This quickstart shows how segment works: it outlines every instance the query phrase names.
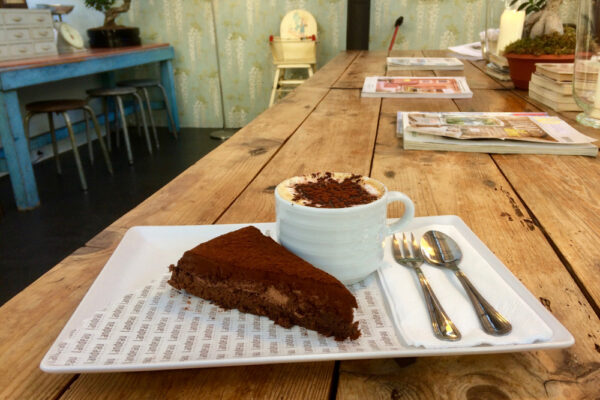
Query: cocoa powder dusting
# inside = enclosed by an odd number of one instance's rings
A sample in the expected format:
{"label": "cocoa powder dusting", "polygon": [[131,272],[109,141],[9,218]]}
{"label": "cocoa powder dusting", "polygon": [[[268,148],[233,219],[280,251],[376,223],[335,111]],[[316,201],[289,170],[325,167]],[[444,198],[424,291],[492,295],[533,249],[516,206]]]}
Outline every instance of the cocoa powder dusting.
{"label": "cocoa powder dusting", "polygon": [[328,172],[318,177],[315,181],[304,183],[299,183],[293,186],[296,192],[292,200],[294,201],[305,200],[304,205],[319,208],[342,208],[371,203],[379,198],[379,197],[368,192],[361,182],[362,177],[359,175],[352,175],[340,181],[333,178],[331,173]]}

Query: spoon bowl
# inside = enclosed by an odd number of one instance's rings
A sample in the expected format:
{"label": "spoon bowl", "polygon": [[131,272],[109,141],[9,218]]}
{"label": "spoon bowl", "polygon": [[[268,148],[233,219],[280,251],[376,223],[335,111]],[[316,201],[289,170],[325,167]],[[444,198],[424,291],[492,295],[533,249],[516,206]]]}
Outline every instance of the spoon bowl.
{"label": "spoon bowl", "polygon": [[462,259],[462,253],[458,244],[449,236],[443,232],[431,230],[425,233],[421,240],[421,252],[424,258],[432,265],[451,269],[455,274],[461,283],[473,305],[483,329],[487,333],[496,336],[500,336],[508,334],[512,329],[511,323],[492,306],[491,306],[472,284],[466,276],[459,268],[459,264]]}
{"label": "spoon bowl", "polygon": [[436,231],[428,231],[423,236],[421,240],[421,252],[425,259],[431,264],[448,268],[456,268],[462,259],[462,251],[456,242],[449,236],[442,232]]}

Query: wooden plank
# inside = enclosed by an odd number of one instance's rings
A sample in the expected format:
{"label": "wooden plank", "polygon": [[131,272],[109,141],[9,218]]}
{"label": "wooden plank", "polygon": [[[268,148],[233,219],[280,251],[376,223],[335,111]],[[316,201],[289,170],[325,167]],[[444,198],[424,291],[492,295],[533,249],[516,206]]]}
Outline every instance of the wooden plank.
{"label": "wooden plank", "polygon": [[571,349],[482,356],[440,357],[341,362],[337,398],[342,399],[396,398],[427,399],[433,398],[480,399],[527,399],[534,398],[573,399],[596,398],[600,395],[600,358],[598,351],[600,336],[600,322],[539,229],[531,223],[531,217],[500,171],[486,154],[446,152],[401,151],[399,142],[394,133],[395,114],[398,109],[432,111],[441,110],[451,111],[453,107],[447,103],[431,100],[429,104],[415,101],[384,99],[373,166],[372,176],[383,181],[393,190],[401,190],[414,199],[418,215],[432,215],[451,214],[459,215],[488,246],[576,337],[576,343]]}
{"label": "wooden plank", "polygon": [[322,69],[314,76],[323,75],[311,84],[302,85],[271,108],[267,110],[214,151],[210,153],[145,201],[138,207],[115,222],[112,227],[130,227],[136,225],[211,224],[230,205],[278,150],[315,108],[328,92],[328,88],[356,57],[355,53],[342,53],[332,61],[332,67]]}
{"label": "wooden plank", "polygon": [[524,101],[513,93],[508,91],[498,91],[498,93],[494,93],[488,90],[483,90],[473,89],[473,97],[468,99],[455,99],[454,101],[462,112],[471,112],[491,110],[498,111],[512,111],[517,110],[525,112],[539,112],[540,110],[536,107]]}
{"label": "wooden plank", "polygon": [[[385,64],[386,52],[382,51],[374,52],[362,53],[333,86],[335,88],[362,88],[365,77],[382,75],[393,76],[405,75],[410,76],[422,71],[390,71],[386,72]],[[468,82],[471,89],[503,89],[504,87],[472,64],[468,60],[464,60],[464,71],[458,71],[446,70],[434,71],[436,76],[468,76]],[[393,51],[391,56],[416,57],[426,56],[433,57],[447,57],[453,54],[445,50],[413,50],[411,51]]]}
{"label": "wooden plank", "polygon": [[[413,71],[387,71],[386,64],[387,51],[372,51],[370,52],[361,52],[360,54],[340,78],[332,87],[339,89],[361,89],[364,83],[364,79],[368,76],[398,76],[400,75],[411,76]],[[421,50],[393,50],[390,56],[419,57],[424,56]]]}
{"label": "wooden plank", "polygon": [[74,378],[72,374],[45,374],[39,368],[39,363],[66,323],[86,292],[89,286],[110,256],[112,250],[82,248],[64,260],[0,308],[0,384],[0,399],[55,399]]}
{"label": "wooden plank", "polygon": [[[134,225],[168,223],[212,223],[235,198],[245,187],[270,158],[268,151],[275,151],[310,113],[327,93],[329,85],[342,73],[353,58],[342,54],[336,68],[323,69],[321,81],[325,88],[312,87],[302,88],[285,98],[280,105],[273,107],[213,152],[206,161],[201,161],[155,195],[119,221],[124,225],[114,224],[91,240],[88,245],[66,259],[0,308],[0,376],[0,398],[30,399],[57,398],[76,378],[72,375],[52,375],[42,373],[37,366],[128,228]],[[279,378],[281,374],[287,374],[296,384],[273,380],[270,386],[256,385],[257,394],[265,390],[271,393],[278,393],[282,390],[297,391],[299,397],[327,397],[332,368],[330,364],[307,364],[290,372],[290,368],[274,367],[247,367],[245,381],[240,378],[238,392],[248,388],[250,371],[264,371],[265,378]],[[208,386],[217,381],[217,374],[224,380],[233,380],[240,369],[220,369],[207,375]],[[311,385],[300,384],[306,375],[311,377]],[[161,373],[147,374],[154,377]]]}
{"label": "wooden plank", "polygon": [[362,51],[355,60],[336,82],[332,86],[333,88],[342,89],[358,89],[362,88],[364,81],[367,76],[384,76],[386,72],[386,64],[385,60],[387,52],[383,51],[372,51],[368,52]]}
{"label": "wooden plank", "polygon": [[[253,182],[217,222],[222,223],[274,221],[274,211],[273,186],[289,176],[320,170],[335,170],[356,172],[365,174],[369,171],[378,118],[380,99],[361,99],[357,90],[332,90]],[[246,367],[212,370],[196,370],[192,372],[167,372],[158,374],[134,374],[86,375],[80,377],[71,387],[65,398],[77,397],[84,393],[89,398],[118,398],[120,393],[133,398],[170,398],[172,390],[192,396],[201,392],[205,398],[236,397],[242,394],[249,397],[290,398],[327,398],[329,391],[329,383],[334,372],[334,362],[277,366]],[[260,385],[248,387],[249,376],[260,376]],[[328,135],[323,132],[335,132]]]}
{"label": "wooden plank", "polygon": [[115,249],[129,228],[123,228],[115,226],[109,226],[85,243],[85,247],[103,249]]}
{"label": "wooden plank", "polygon": [[302,399],[327,399],[330,391],[332,363],[307,363],[299,364],[260,365],[256,366],[152,372],[144,373],[129,373],[91,374],[81,375],[69,388],[60,400],[81,399],[189,399]]}
{"label": "wooden plank", "polygon": [[359,90],[337,90],[333,89],[294,135],[224,215],[219,219],[219,223],[275,221],[275,212],[273,191],[276,185],[288,177],[321,171],[351,172],[361,174],[368,174],[370,166],[377,126],[379,109],[381,100],[374,98],[361,98]]}
{"label": "wooden plank", "polygon": [[506,89],[514,89],[514,85],[512,81],[511,80],[507,81],[502,81],[495,78],[489,75],[485,72],[486,70],[486,64],[487,64],[485,60],[472,60],[468,61],[472,66],[479,70],[484,74],[488,76],[493,80],[499,85]]}
{"label": "wooden plank", "polygon": [[[588,293],[596,312],[600,312],[600,282],[597,278],[600,264],[600,232],[598,228],[600,224],[600,185],[600,159],[580,156],[524,155],[494,155],[494,159],[534,216],[538,223],[564,258],[572,271]],[[477,94],[476,105],[470,104],[466,108],[476,107],[481,111],[491,111],[497,108],[498,102],[503,101],[505,111],[517,111],[533,106],[512,92],[513,101],[505,102],[505,95],[489,91],[482,91]],[[575,128],[589,135],[600,138],[598,130],[574,124]]]}
{"label": "wooden plank", "polygon": [[302,87],[319,87],[321,88],[330,87],[351,64],[358,57],[361,52],[356,50],[342,52],[320,69],[318,71],[319,73],[315,74],[305,82],[302,85]]}
{"label": "wooden plank", "polygon": [[[600,326],[591,308],[534,221],[539,216],[533,204],[556,206],[550,195],[529,198],[525,192],[526,176],[512,177],[510,167],[526,171],[546,166],[545,175],[560,169],[562,180],[577,178],[564,192],[572,191],[586,202],[598,197],[583,184],[581,165],[544,162],[553,158],[542,156],[539,162],[526,164],[533,156],[493,156],[502,173],[487,154],[403,151],[394,135],[395,111],[400,110],[460,110],[537,109],[512,92],[476,90],[473,100],[384,100],[376,146],[373,114],[380,99],[360,99],[356,90],[329,90],[325,78],[313,86],[305,85],[282,101],[283,108],[274,107],[208,156],[210,161],[198,163],[62,263],[0,309],[0,398],[101,398],[240,397],[269,398],[328,398],[334,363],[317,363],[144,373],[75,376],[42,374],[36,366],[128,227],[141,224],[273,221],[272,189],[282,178],[313,169],[345,169],[367,174],[374,145],[376,154],[371,175],[386,182],[390,188],[404,191],[415,200],[418,215],[459,214],[537,297],[575,334],[577,344],[565,350],[471,357],[439,357],[414,360],[379,360],[341,363],[338,397],[347,398],[391,397],[432,398],[438,396],[456,398],[595,398],[600,396]],[[572,226],[599,226],[597,220],[579,218]],[[346,68],[331,72],[331,85]],[[542,228],[550,217],[566,221],[562,215],[541,218]],[[571,266],[583,261],[565,256]],[[505,167],[504,157],[515,164]],[[400,211],[391,208],[392,216]]]}
{"label": "wooden plank", "polygon": [[600,264],[600,232],[598,228],[600,224],[600,185],[600,161],[596,158],[577,156],[533,156],[526,159],[498,155],[494,158],[515,189],[534,215],[538,223],[551,240],[593,300],[596,312],[600,313],[600,282],[598,275]]}
{"label": "wooden plank", "polygon": [[[439,70],[435,71],[436,76],[467,76],[470,89],[501,89],[505,88],[496,81],[476,67],[468,60],[463,59],[464,69],[463,71],[455,70]],[[452,57],[457,55],[448,50],[424,50],[423,52],[425,56],[432,57]]]}
{"label": "wooden plank", "polygon": [[216,149],[201,159],[164,187],[127,214],[115,222],[112,226],[125,227],[144,225],[209,224],[214,222],[218,217],[237,197],[312,111],[327,93],[329,89],[315,88],[298,88],[279,103],[266,111]]}

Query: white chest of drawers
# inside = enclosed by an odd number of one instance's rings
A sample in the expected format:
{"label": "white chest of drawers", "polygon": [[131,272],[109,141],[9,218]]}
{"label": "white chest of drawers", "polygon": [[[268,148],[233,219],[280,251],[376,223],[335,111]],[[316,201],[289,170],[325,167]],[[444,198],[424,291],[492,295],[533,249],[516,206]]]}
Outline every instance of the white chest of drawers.
{"label": "white chest of drawers", "polygon": [[57,48],[54,33],[52,16],[49,10],[25,9],[0,9],[0,61],[20,59],[57,54]]}

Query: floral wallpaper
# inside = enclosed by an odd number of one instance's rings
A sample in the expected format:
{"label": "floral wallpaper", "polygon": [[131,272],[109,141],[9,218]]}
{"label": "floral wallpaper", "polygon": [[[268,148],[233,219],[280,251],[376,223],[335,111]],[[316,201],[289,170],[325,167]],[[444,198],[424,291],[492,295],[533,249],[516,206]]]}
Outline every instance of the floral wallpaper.
{"label": "floral wallpaper", "polygon": [[[441,49],[460,44],[470,43],[479,40],[479,32],[485,30],[485,20],[486,0],[371,0],[369,50],[376,50],[387,49],[391,41],[396,20],[400,15],[404,16],[403,24],[399,29],[393,49],[405,50],[414,49]],[[561,9],[561,17],[565,23],[576,21],[578,0],[564,0]],[[504,2],[500,0],[487,0],[502,7]]]}
{"label": "floral wallpaper", "polygon": [[[175,49],[174,65],[180,120],[183,127],[222,127],[225,120],[225,127],[237,128],[245,125],[267,108],[274,75],[274,69],[268,43],[269,35],[278,35],[280,21],[288,11],[298,8],[311,12],[317,20],[319,37],[317,57],[319,68],[346,48],[347,0],[214,0],[214,17],[210,0],[133,0],[130,11],[119,18],[121,24],[140,27],[144,43],[169,42]],[[395,49],[438,49],[457,44],[472,42],[478,39],[478,33],[484,29],[486,0],[371,0],[369,46],[371,50],[387,49],[393,32],[393,23],[402,14],[405,20],[399,31],[395,44]],[[103,14],[85,7],[82,0],[64,0],[60,3],[76,5],[75,10],[64,19],[76,27],[85,38],[87,29],[102,24]],[[561,10],[564,22],[575,22],[578,0],[564,0]],[[123,72],[120,77],[137,77],[158,76],[157,66],[146,66]],[[219,70],[222,76],[224,115],[222,115]],[[43,0],[29,0],[29,4],[32,8]],[[502,6],[502,0],[489,0]]]}
{"label": "floral wallpaper", "polygon": [[[223,121],[219,83],[219,64],[222,79],[223,91],[225,126],[233,128],[242,127],[267,108],[274,75],[274,69],[268,42],[269,35],[278,35],[280,21],[288,11],[299,8],[309,11],[317,19],[319,40],[317,54],[318,66],[323,65],[346,47],[346,21],[347,15],[346,0],[214,0],[216,35],[210,0],[133,0],[130,12],[120,18],[120,22],[127,25],[140,26],[144,43],[169,42],[174,46],[176,55],[174,65],[179,109],[182,126],[207,127],[222,127]],[[141,76],[149,73],[147,69],[139,68],[133,74]]]}

